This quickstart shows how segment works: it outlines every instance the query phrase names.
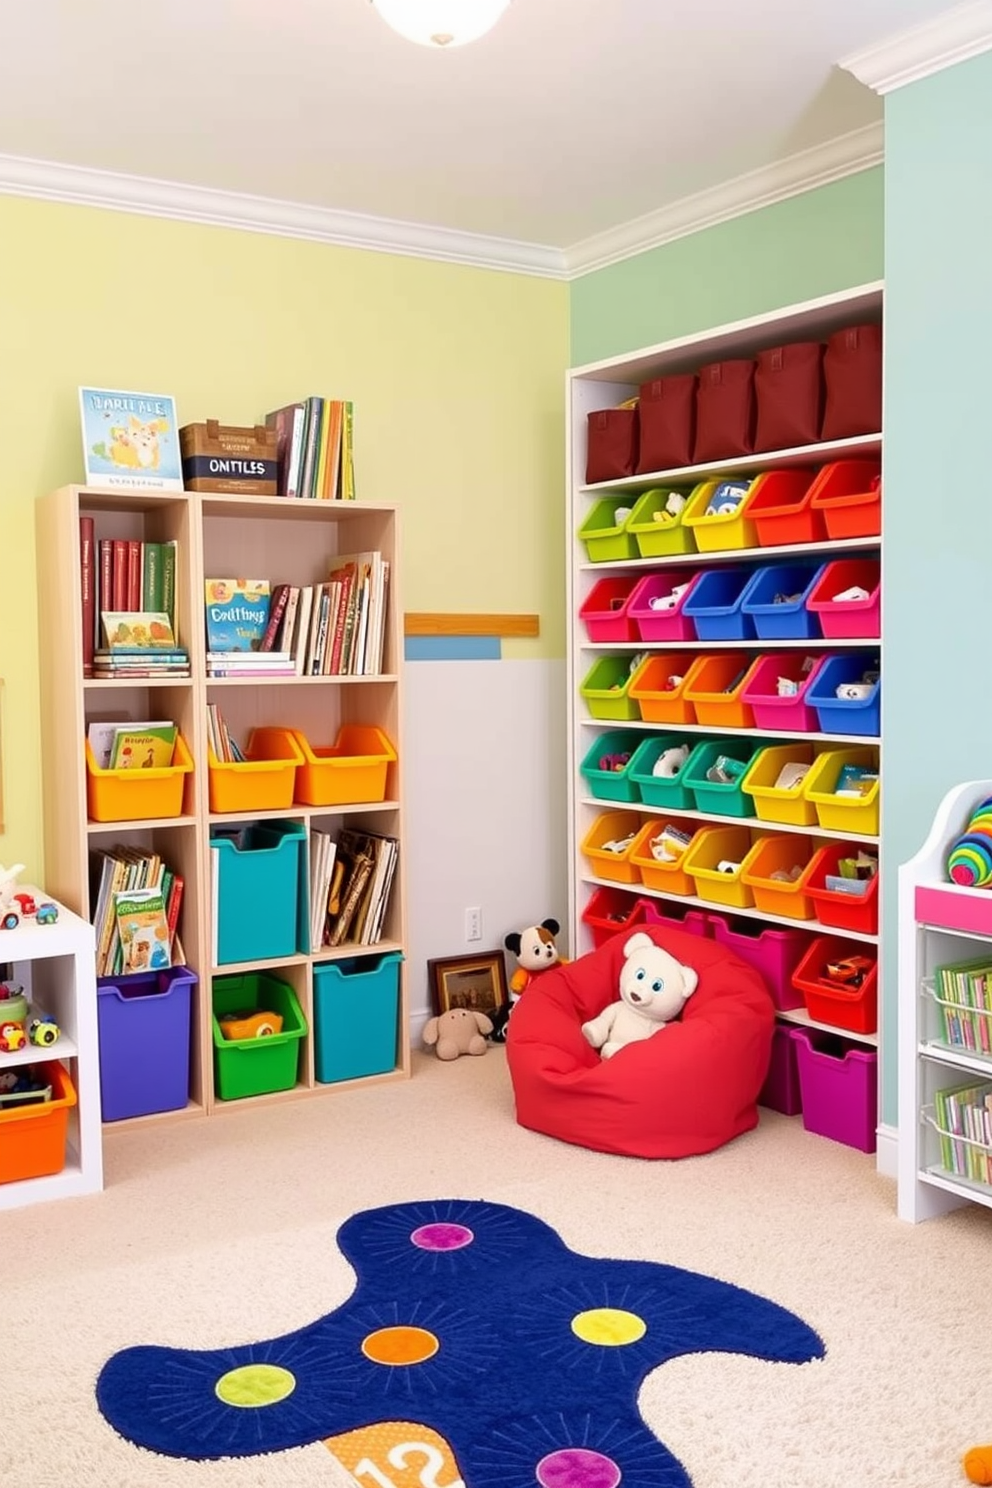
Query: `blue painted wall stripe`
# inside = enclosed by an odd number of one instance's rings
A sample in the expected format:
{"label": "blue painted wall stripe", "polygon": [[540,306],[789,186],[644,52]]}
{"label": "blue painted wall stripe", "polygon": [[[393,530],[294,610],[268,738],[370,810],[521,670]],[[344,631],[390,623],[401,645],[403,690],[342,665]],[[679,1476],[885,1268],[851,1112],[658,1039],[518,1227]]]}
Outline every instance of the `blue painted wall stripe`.
{"label": "blue painted wall stripe", "polygon": [[468,661],[501,660],[501,642],[498,636],[412,636],[405,638],[405,658],[406,662],[423,661]]}

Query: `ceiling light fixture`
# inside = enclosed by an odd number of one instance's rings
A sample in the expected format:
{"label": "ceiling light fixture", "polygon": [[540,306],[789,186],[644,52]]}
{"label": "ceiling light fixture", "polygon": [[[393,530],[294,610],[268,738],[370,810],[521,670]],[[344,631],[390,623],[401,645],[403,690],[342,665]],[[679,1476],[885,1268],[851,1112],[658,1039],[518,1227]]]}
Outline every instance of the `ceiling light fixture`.
{"label": "ceiling light fixture", "polygon": [[455,47],[478,39],[489,31],[508,7],[512,0],[370,0],[385,22],[404,38],[422,45],[443,48]]}

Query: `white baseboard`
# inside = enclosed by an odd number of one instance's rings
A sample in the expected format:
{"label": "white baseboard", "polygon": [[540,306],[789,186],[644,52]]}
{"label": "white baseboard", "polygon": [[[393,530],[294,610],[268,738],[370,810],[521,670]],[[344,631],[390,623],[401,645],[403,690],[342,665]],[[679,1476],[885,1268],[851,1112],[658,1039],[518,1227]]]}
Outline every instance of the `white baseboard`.
{"label": "white baseboard", "polygon": [[897,1176],[898,1132],[894,1126],[883,1124],[877,1128],[876,1167],[880,1175],[895,1180]]}

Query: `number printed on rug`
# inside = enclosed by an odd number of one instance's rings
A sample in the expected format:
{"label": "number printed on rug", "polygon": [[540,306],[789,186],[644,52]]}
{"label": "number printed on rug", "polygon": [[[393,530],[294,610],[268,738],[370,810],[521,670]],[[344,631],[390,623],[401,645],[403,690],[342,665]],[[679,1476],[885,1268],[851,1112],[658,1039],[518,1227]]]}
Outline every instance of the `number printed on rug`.
{"label": "number printed on rug", "polygon": [[455,1463],[450,1447],[440,1435],[422,1424],[400,1421],[387,1421],[328,1439],[324,1443],[338,1462],[351,1473],[360,1488],[465,1488]]}

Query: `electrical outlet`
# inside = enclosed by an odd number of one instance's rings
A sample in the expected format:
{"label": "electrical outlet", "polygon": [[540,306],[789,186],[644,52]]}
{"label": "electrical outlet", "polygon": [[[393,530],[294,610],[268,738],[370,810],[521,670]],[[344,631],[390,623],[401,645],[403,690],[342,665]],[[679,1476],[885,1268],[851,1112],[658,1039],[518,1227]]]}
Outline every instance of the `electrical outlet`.
{"label": "electrical outlet", "polygon": [[465,909],[465,940],[469,942],[475,942],[482,940],[482,912],[480,907],[471,907]]}

